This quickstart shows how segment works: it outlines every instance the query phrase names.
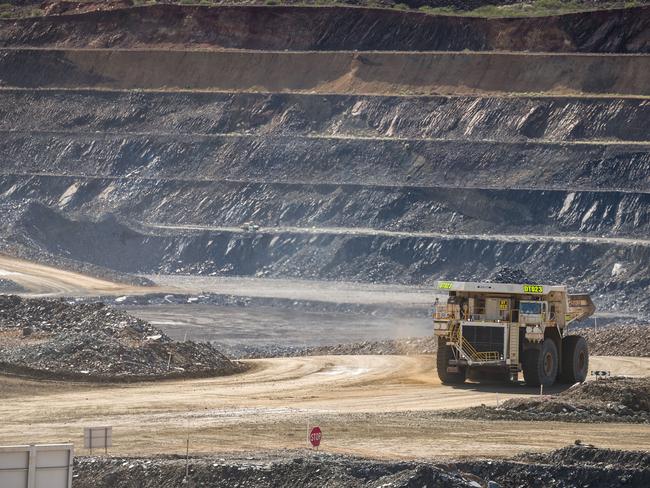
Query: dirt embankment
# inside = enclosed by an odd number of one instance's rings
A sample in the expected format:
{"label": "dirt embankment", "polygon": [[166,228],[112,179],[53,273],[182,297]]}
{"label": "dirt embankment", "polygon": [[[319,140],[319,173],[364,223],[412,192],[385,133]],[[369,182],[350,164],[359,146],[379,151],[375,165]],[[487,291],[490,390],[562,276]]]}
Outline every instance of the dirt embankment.
{"label": "dirt embankment", "polygon": [[[377,340],[313,347],[296,347],[272,345],[258,346],[247,345],[227,346],[220,346],[221,350],[227,353],[228,357],[242,358],[292,357],[310,355],[318,356],[323,355],[354,355],[361,354],[384,355],[410,355],[433,354],[437,348],[437,337],[422,337],[404,338],[392,340]],[[631,358],[638,357],[649,357],[647,336],[650,330],[650,325],[639,325],[621,324],[602,329],[603,334],[594,334],[584,329],[578,332],[586,338],[589,344],[590,354],[594,356],[626,356]],[[426,317],[426,310],[422,310],[421,315]]]}
{"label": "dirt embankment", "polygon": [[29,87],[192,90],[380,94],[425,94],[524,93],[650,95],[650,56],[640,55],[614,56],[558,54],[472,53],[393,53],[242,51],[88,50],[53,50],[14,49],[0,51],[0,84],[12,87]]}
{"label": "dirt embankment", "polygon": [[605,487],[644,486],[650,482],[649,455],[643,452],[629,452],[574,446],[543,454],[525,454],[510,460],[473,460],[437,464],[433,462],[394,462],[370,460],[356,457],[300,451],[215,458],[207,457],[190,457],[189,462],[189,476],[185,479],[186,461],[179,457],[125,458],[76,458],[74,470],[76,474],[75,483],[76,488],[115,486],[118,482],[145,488],[174,486],[249,487],[261,488],[279,486],[367,488],[389,487],[400,488],[431,486],[446,488],[466,487],[539,486],[563,488],[577,486]]}
{"label": "dirt embankment", "polygon": [[581,486],[587,486],[595,488],[608,488],[634,486],[647,486],[650,482],[650,470],[648,466],[650,455],[644,451],[619,451],[607,449],[599,449],[579,444],[542,454],[523,454],[511,460],[501,461],[480,460],[462,461],[456,464],[459,470],[466,471],[484,479],[492,479],[505,486],[536,486],[565,488]]}
{"label": "dirt embankment", "polygon": [[573,333],[582,335],[587,339],[591,356],[592,355],[625,356],[640,357],[650,357],[650,324],[646,323],[642,325],[635,325],[636,320],[627,318],[626,323],[610,325],[596,328],[588,327],[574,330]]}
{"label": "dirt embankment", "polygon": [[402,487],[431,485],[442,488],[469,488],[475,486],[470,479],[459,473],[449,472],[437,466],[412,463],[387,463],[325,454],[297,453],[292,456],[254,458],[250,456],[243,460],[192,457],[189,461],[189,476],[185,476],[186,461],[178,457],[140,458],[77,458],[74,468],[76,475],[75,486],[79,488],[96,488],[114,486],[117,481],[144,488],[182,486],[195,487],[204,486],[229,488],[234,486],[242,488],[260,488],[285,486],[347,488],[376,487]]}
{"label": "dirt embankment", "polygon": [[456,411],[444,412],[444,416],[452,418],[484,419],[491,420],[522,420],[584,422],[619,422],[650,423],[650,377],[636,378],[612,377],[578,384],[557,395],[523,399],[513,398],[505,401],[498,407],[479,406]]}
{"label": "dirt embankment", "polygon": [[246,345],[229,346],[220,344],[219,348],[231,358],[242,359],[254,359],[278,357],[290,357],[336,355],[411,355],[434,354],[437,348],[437,337],[419,337],[391,340],[367,341],[352,343],[343,343],[331,346],[301,347],[284,346],[272,344],[262,346]]}
{"label": "dirt embankment", "polygon": [[217,376],[241,371],[242,367],[229,360],[209,344],[173,341],[158,329],[121,311],[113,310],[100,303],[71,305],[63,301],[45,300],[27,300],[14,296],[0,296],[0,369],[5,372],[38,377],[79,379],[93,381],[131,381],[169,377]]}
{"label": "dirt embankment", "polygon": [[422,13],[339,7],[271,7],[265,6],[217,7],[156,5],[144,7],[16,20],[5,20],[0,23],[0,45],[10,46],[123,47],[151,46],[299,50],[491,50],[576,52],[649,52],[650,40],[647,35],[650,18],[650,7],[590,12],[539,18],[485,19],[426,15]]}

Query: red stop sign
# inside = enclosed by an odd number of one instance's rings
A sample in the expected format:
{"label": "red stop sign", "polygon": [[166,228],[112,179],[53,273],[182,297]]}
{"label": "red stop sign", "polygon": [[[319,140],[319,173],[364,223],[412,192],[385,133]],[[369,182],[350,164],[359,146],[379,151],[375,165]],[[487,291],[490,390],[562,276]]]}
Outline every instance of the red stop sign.
{"label": "red stop sign", "polygon": [[313,428],[312,429],[309,436],[310,443],[311,443],[313,447],[318,447],[320,444],[322,437],[322,432],[320,428],[320,427],[317,426]]}

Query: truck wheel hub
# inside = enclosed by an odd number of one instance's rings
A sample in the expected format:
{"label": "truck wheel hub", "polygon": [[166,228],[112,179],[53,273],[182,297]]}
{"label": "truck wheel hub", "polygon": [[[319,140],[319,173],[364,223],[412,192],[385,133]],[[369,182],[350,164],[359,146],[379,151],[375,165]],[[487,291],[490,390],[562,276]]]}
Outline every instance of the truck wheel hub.
{"label": "truck wheel hub", "polygon": [[546,353],[544,357],[544,373],[549,376],[552,372],[553,368],[553,357],[551,353]]}

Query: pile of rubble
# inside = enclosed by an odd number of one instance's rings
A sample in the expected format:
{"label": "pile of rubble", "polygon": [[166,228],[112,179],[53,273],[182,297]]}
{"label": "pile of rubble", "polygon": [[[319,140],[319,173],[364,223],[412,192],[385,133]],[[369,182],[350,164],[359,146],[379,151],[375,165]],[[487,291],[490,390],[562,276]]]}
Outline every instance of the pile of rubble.
{"label": "pile of rubble", "polygon": [[574,487],[600,487],[604,488],[650,486],[650,456],[647,452],[600,449],[585,445],[576,440],[576,445],[556,450],[548,453],[522,454],[511,460],[480,460],[462,461],[456,464],[458,469],[471,473],[483,479],[490,479],[504,486],[531,486],[563,488]]}
{"label": "pile of rubble", "polygon": [[21,293],[25,291],[24,287],[11,280],[4,278],[0,278],[0,293]]}
{"label": "pile of rubble", "polygon": [[478,488],[483,485],[477,483],[472,475],[468,477],[456,471],[426,463],[398,462],[383,462],[322,453],[317,454],[302,451],[290,455],[286,453],[274,454],[259,454],[242,458],[216,458],[202,457],[189,459],[189,475],[185,478],[186,466],[185,459],[170,457],[158,457],[141,459],[127,458],[76,458],[74,467],[76,488],[97,488],[118,486],[137,486],[142,488],[190,486],[255,488],[274,487],[326,487],[337,488],[434,486],[444,488]]}
{"label": "pile of rubble", "polygon": [[186,478],[186,460],[180,457],[164,456],[145,458],[113,458],[81,457],[75,458],[74,473],[74,486],[78,488],[98,488],[118,486],[137,486],[143,488],[189,486],[256,488],[283,486],[318,487],[384,488],[430,487],[453,488],[470,487],[541,486],[559,488],[581,486],[599,487],[646,486],[650,483],[650,454],[641,452],[604,450],[578,445],[543,454],[525,454],[510,460],[469,459],[441,464],[433,462],[397,462],[372,460],[341,455],[301,451],[256,453],[251,455],[223,455],[219,457],[193,457],[189,459]]}
{"label": "pile of rubble", "polygon": [[642,325],[638,325],[630,323],[621,323],[605,327],[593,328],[586,328],[576,329],[574,332],[583,336],[587,339],[589,346],[590,355],[626,356],[643,357],[650,357],[650,342],[647,337],[650,332],[650,324]]}
{"label": "pile of rubble", "polygon": [[65,378],[79,378],[91,380],[133,380],[168,377],[200,376],[230,374],[240,370],[241,366],[231,361],[210,344],[190,342],[176,342],[148,323],[100,303],[90,304],[71,304],[61,300],[23,299],[16,296],[0,296],[0,371],[44,377]]}
{"label": "pile of rubble", "polygon": [[479,406],[456,411],[445,412],[443,416],[450,417],[495,420],[532,420],[586,422],[611,422],[650,423],[650,377],[636,378],[612,377],[576,385],[557,395],[521,399],[515,398],[505,401],[498,407]]}
{"label": "pile of rubble", "polygon": [[532,278],[523,270],[519,268],[502,267],[494,272],[486,281],[494,283],[517,283],[538,284],[538,280]]}
{"label": "pile of rubble", "polygon": [[356,343],[342,344],[331,346],[325,346],[310,348],[307,352],[308,355],[407,355],[434,354],[436,350],[437,338],[429,335],[428,337],[408,338],[392,340],[374,341],[365,341]]}
{"label": "pile of rubble", "polygon": [[272,345],[248,345],[244,344],[235,346],[224,344],[216,345],[219,349],[230,357],[238,359],[256,359],[276,357],[288,357],[334,355],[408,355],[435,354],[437,347],[437,338],[432,336],[424,337],[398,339],[392,340],[368,341],[309,347],[303,347]]}

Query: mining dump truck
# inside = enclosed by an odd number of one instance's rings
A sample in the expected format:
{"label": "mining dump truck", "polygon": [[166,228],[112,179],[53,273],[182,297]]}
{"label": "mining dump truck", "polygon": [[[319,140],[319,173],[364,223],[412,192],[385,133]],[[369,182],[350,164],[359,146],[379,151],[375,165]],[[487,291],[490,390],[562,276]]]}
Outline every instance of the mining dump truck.
{"label": "mining dump truck", "polygon": [[433,312],[434,333],[438,338],[437,367],[439,377],[444,384],[461,384],[471,375],[476,378],[500,378],[516,382],[521,371],[527,386],[551,385],[557,381],[571,383],[584,381],[588,371],[588,347],[585,339],[578,335],[567,335],[569,325],[593,315],[595,307],[588,294],[569,294],[565,285],[552,285],[437,281],[434,286],[441,292],[449,293],[446,303],[437,303]]}

